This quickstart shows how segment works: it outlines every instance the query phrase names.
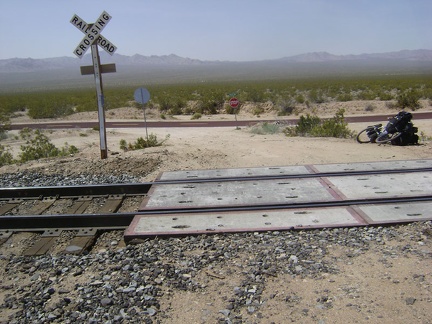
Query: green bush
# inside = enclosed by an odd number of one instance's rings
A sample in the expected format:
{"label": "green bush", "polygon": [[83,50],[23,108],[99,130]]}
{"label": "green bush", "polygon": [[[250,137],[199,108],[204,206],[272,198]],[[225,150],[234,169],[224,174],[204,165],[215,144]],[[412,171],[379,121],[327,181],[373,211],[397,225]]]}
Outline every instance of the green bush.
{"label": "green bush", "polygon": [[353,132],[349,130],[348,125],[344,119],[344,109],[340,109],[333,118],[322,120],[317,116],[313,116],[308,114],[305,116],[301,115],[298,124],[294,127],[288,127],[284,129],[284,134],[287,136],[303,136],[326,137],[347,138],[353,136]]}
{"label": "green bush", "polygon": [[280,132],[280,126],[276,124],[264,122],[265,123],[260,123],[253,126],[250,131],[251,131],[251,133],[260,135],[271,134],[275,134]]}
{"label": "green bush", "polygon": [[280,116],[284,116],[291,115],[296,109],[296,101],[292,100],[294,99],[289,98],[289,99],[279,99],[276,105],[278,109],[278,111],[277,115]]}
{"label": "green bush", "polygon": [[6,147],[0,144],[0,167],[8,164],[12,164],[13,162],[13,157]]}
{"label": "green bush", "polygon": [[200,113],[194,113],[191,118],[193,120],[199,119],[202,118],[202,114]]}
{"label": "green bush", "polygon": [[0,140],[5,139],[10,126],[10,123],[8,113],[7,113],[1,109],[0,110]]}
{"label": "green bush", "polygon": [[413,110],[413,111],[421,107],[419,101],[421,97],[419,92],[416,91],[412,89],[409,90],[404,92],[398,95],[396,101],[397,99],[397,106],[402,109],[409,108]]}
{"label": "green bush", "polygon": [[305,136],[311,133],[312,129],[316,127],[321,123],[321,119],[317,116],[313,116],[309,114],[305,116],[301,115],[298,123],[295,128],[295,134],[299,136]]}
{"label": "green bush", "polygon": [[144,149],[149,147],[153,147],[160,146],[167,140],[169,139],[170,135],[168,134],[164,140],[160,141],[158,140],[156,135],[154,134],[149,134],[146,140],[142,137],[137,138],[137,140],[133,143],[127,143],[126,140],[122,139],[120,141],[120,147],[123,151],[134,150]]}
{"label": "green bush", "polygon": [[343,94],[338,94],[336,97],[336,101],[343,102],[351,101],[353,100],[353,96],[349,93],[341,93]]}
{"label": "green bush", "polygon": [[78,149],[74,146],[70,146],[65,142],[66,146],[60,149],[50,142],[49,138],[45,135],[39,130],[33,131],[27,128],[20,131],[20,135],[22,139],[26,140],[26,144],[21,146],[21,152],[19,156],[19,162],[25,162],[38,159],[52,157],[64,156],[77,153]]}
{"label": "green bush", "polygon": [[347,124],[344,119],[344,109],[340,109],[333,118],[324,120],[321,124],[316,126],[317,127],[312,128],[311,133],[312,136],[321,137],[326,137],[345,138],[352,137],[353,135],[352,131],[350,131]]}

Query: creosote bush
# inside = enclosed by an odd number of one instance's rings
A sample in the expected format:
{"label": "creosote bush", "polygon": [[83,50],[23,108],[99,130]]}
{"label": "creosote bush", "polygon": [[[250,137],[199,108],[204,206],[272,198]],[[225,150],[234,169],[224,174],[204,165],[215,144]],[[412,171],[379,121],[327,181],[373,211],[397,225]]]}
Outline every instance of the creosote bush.
{"label": "creosote bush", "polygon": [[194,113],[191,118],[193,120],[199,119],[202,118],[202,114],[200,113]]}
{"label": "creosote bush", "polygon": [[19,155],[19,162],[26,162],[32,160],[36,160],[42,158],[65,156],[77,153],[78,149],[74,145],[69,146],[66,142],[64,147],[58,148],[50,142],[49,138],[39,130],[34,131],[30,129],[26,128],[20,131],[20,135],[22,139],[26,140],[26,144],[21,146],[21,151],[22,151]]}
{"label": "creosote bush", "polygon": [[6,147],[0,144],[0,167],[8,164],[12,164],[13,162],[13,157]]}
{"label": "creosote bush", "polygon": [[164,140],[160,141],[158,139],[156,135],[152,133],[153,134],[149,134],[147,140],[142,137],[137,138],[137,140],[133,143],[127,143],[127,141],[123,139],[120,140],[120,149],[124,151],[144,149],[150,147],[154,147],[161,146],[164,142],[168,140],[170,136],[169,134],[166,136]]}
{"label": "creosote bush", "polygon": [[412,89],[409,90],[404,92],[399,95],[398,96],[396,100],[397,100],[397,106],[402,109],[409,108],[413,110],[413,111],[421,107],[420,106],[419,100],[422,96],[418,92]]}
{"label": "creosote bush", "polygon": [[20,145],[21,152],[19,155],[19,159],[14,159],[12,154],[9,151],[7,147],[0,145],[0,166],[16,163],[29,161],[44,158],[65,156],[77,153],[78,149],[74,146],[67,143],[62,148],[58,148],[50,142],[49,138],[39,130],[34,131],[28,128],[23,128],[19,134],[21,139],[26,141],[26,145]]}
{"label": "creosote bush", "polygon": [[349,129],[347,124],[344,119],[344,109],[340,109],[335,115],[335,116],[329,119],[322,120],[317,116],[308,114],[305,116],[301,115],[298,124],[294,127],[287,127],[284,131],[285,135],[290,136],[302,136],[325,137],[348,138],[353,136],[353,132]]}
{"label": "creosote bush", "polygon": [[281,129],[280,125],[275,124],[266,122],[262,123],[259,123],[253,126],[250,130],[251,133],[260,135],[271,134],[275,134],[280,132],[281,131],[280,127]]}

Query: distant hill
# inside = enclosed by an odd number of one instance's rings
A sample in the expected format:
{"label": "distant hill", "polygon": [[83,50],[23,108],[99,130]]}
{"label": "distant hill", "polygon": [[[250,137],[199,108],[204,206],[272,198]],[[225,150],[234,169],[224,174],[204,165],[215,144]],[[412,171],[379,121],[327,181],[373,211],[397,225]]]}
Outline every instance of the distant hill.
{"label": "distant hill", "polygon": [[[419,61],[432,61],[432,50],[423,50],[404,50],[395,52],[353,55],[334,55],[327,52],[318,52],[308,53],[272,60],[242,62],[224,61],[203,61],[195,59],[181,57],[174,54],[159,56],[154,55],[150,56],[145,56],[138,54],[131,56],[116,54],[110,56],[102,51],[100,53],[102,63],[106,62],[115,63],[119,65],[132,66],[150,65],[155,66],[174,66],[197,65],[211,65],[225,63],[231,64],[236,63],[242,64],[246,63],[250,64],[255,63],[259,64],[264,62],[269,63],[279,63],[283,62],[298,63],[332,62],[341,61],[367,61],[379,59],[384,60]],[[82,60],[71,57],[60,57],[40,59],[24,58],[13,58],[0,60],[0,73],[9,72],[30,72],[48,70],[63,69],[73,67],[78,67],[81,65],[92,64],[90,55],[88,53]]]}
{"label": "distant hill", "polygon": [[390,60],[413,61],[432,61],[432,50],[427,50],[421,49],[419,50],[403,50],[395,52],[379,53],[368,54],[352,55],[334,55],[327,52],[316,52],[303,54],[289,57],[281,58],[280,61],[291,62],[323,62],[346,61],[359,61],[374,60],[378,59],[383,60]]}
{"label": "distant hill", "polygon": [[[229,61],[205,61],[181,57],[174,54],[158,56],[145,56],[138,54],[131,56],[116,54],[111,56],[100,50],[102,64],[115,63],[118,71],[104,77],[104,85],[119,85],[185,82],[229,81],[244,80],[282,79],[331,76],[350,76],[369,75],[430,74],[432,70],[432,50],[419,50],[404,50],[395,52],[352,55],[336,55],[325,52],[308,53],[271,60],[241,62]],[[40,59],[24,58],[14,58],[0,60],[0,92],[34,89],[54,89],[76,87],[89,87],[93,83],[91,76],[81,76],[79,66],[92,64],[90,55],[86,55],[83,59],[68,57],[60,57]]]}
{"label": "distant hill", "polygon": [[[92,65],[91,56],[88,54],[81,59],[70,57],[60,57],[40,59],[26,58],[13,58],[0,60],[0,73],[9,72],[17,73],[18,72],[32,72],[46,70],[66,69],[73,67],[78,67],[82,65]],[[100,55],[102,64],[105,62],[115,63],[119,65],[135,66],[146,65],[183,65],[202,64],[206,62],[194,59],[184,58],[173,54],[160,56],[145,56],[137,54],[130,56],[115,54],[112,56],[100,51]]]}

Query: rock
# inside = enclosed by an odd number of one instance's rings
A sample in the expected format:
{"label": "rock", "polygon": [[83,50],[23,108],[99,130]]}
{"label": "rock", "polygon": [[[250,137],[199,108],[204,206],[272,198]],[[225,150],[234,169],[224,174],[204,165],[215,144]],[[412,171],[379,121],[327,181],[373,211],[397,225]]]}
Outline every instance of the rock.
{"label": "rock", "polygon": [[104,306],[104,307],[112,304],[112,299],[110,298],[105,298],[101,299],[101,305]]}
{"label": "rock", "polygon": [[416,298],[412,297],[409,297],[405,299],[406,305],[414,305],[415,301],[416,303]]}

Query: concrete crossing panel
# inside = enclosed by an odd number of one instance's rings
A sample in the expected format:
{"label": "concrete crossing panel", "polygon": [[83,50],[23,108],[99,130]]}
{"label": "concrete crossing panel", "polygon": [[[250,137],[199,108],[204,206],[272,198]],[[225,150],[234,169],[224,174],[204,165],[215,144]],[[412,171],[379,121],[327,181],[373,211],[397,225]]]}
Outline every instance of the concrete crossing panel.
{"label": "concrete crossing panel", "polygon": [[[413,161],[398,161],[277,167],[182,171],[163,173],[152,187],[140,209],[145,215],[137,215],[125,233],[125,239],[153,236],[232,232],[286,230],[304,228],[344,227],[432,220],[432,170],[432,160],[415,160]],[[280,175],[299,175],[299,177],[276,178]],[[380,171],[384,172],[357,174],[363,171]],[[259,176],[272,176],[269,178],[259,179]],[[188,181],[174,183],[177,180]],[[342,173],[336,175],[330,173]]]}
{"label": "concrete crossing panel", "polygon": [[244,168],[213,169],[207,170],[195,170],[179,171],[165,172],[160,175],[157,180],[162,180],[166,181],[173,180],[193,180],[213,178],[245,177],[260,176],[264,175],[271,176],[285,175],[306,174],[311,172],[306,166],[283,166],[277,167],[266,167]]}
{"label": "concrete crossing panel", "polygon": [[432,194],[432,172],[417,172],[415,173],[381,174],[377,175],[352,176],[346,177],[329,177],[327,179],[338,193],[345,199],[385,198],[390,197],[399,197],[403,196],[408,197],[423,196]]}
{"label": "concrete crossing panel", "polygon": [[167,184],[155,185],[149,193],[149,199],[141,206],[140,210],[186,208],[195,207],[193,208],[215,206],[213,207],[232,206],[250,206],[267,204],[271,203],[276,204],[308,202],[311,201],[327,201],[335,199],[327,189],[322,185],[318,179],[290,179],[288,180],[271,180],[249,181],[242,181],[191,183],[181,184]]}
{"label": "concrete crossing panel", "polygon": [[342,226],[355,226],[364,225],[364,223],[355,217],[350,209],[345,207],[337,207],[333,208],[301,210],[270,210],[255,212],[236,212],[208,213],[176,214],[165,215],[143,216],[135,219],[126,233],[126,236],[177,235],[228,232],[262,231],[287,230],[297,228],[312,228]]}

